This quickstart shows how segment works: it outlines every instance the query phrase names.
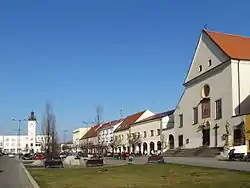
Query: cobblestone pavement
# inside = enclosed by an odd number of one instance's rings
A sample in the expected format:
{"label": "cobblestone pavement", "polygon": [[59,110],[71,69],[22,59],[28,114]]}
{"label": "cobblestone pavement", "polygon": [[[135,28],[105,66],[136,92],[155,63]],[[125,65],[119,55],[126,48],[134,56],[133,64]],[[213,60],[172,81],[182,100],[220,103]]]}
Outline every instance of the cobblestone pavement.
{"label": "cobblestone pavement", "polygon": [[24,169],[21,169],[19,165],[19,161],[14,158],[8,158],[8,156],[4,156],[0,157],[0,171],[1,169],[0,176],[0,188],[31,188],[27,177],[23,170]]}

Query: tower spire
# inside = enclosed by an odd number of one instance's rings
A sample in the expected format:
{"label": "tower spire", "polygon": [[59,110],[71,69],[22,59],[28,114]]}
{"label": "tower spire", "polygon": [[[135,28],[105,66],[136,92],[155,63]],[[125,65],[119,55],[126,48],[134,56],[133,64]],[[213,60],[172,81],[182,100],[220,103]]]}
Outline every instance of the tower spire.
{"label": "tower spire", "polygon": [[36,119],[34,111],[32,110],[29,117],[28,118],[29,121],[36,121]]}

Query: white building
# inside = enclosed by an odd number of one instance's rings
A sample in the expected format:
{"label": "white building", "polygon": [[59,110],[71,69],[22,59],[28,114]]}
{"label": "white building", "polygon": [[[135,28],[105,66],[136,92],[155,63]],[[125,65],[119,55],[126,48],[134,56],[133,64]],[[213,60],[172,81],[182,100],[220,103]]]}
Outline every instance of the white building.
{"label": "white building", "polygon": [[132,134],[133,138],[135,138],[134,143],[132,143],[132,150],[136,153],[148,154],[153,151],[158,151],[156,150],[162,151],[165,149],[164,142],[165,138],[164,137],[164,133],[169,127],[173,127],[174,122],[174,115],[173,117],[174,110],[170,110],[172,111],[169,111],[153,115],[149,117],[135,123],[131,125],[130,130],[131,135]]}
{"label": "white building", "polygon": [[129,116],[125,118],[121,124],[115,129],[114,133],[115,141],[114,146],[117,150],[119,152],[123,152],[123,151],[127,152],[131,152],[131,147],[129,143],[130,135],[130,126],[135,123],[151,116],[155,114],[149,110],[145,110],[145,111],[140,112]]}
{"label": "white building", "polygon": [[113,134],[115,129],[122,123],[123,119],[119,119],[121,120],[116,120],[104,123],[100,128],[99,131],[99,142],[103,145],[108,147],[108,151],[112,151],[112,147],[111,149],[110,146],[112,143],[114,138],[114,134]]}
{"label": "white building", "polygon": [[28,128],[28,135],[20,135],[20,137],[17,135],[4,135],[0,136],[0,147],[2,150],[3,151],[7,153],[15,153],[24,152],[22,153],[29,152],[41,152],[43,145],[44,142],[45,144],[45,136],[43,135],[36,135],[36,118],[33,111],[32,113],[31,111],[31,115],[29,116],[27,124]]}
{"label": "white building", "polygon": [[73,146],[76,147],[74,146],[79,146],[80,142],[80,139],[88,132],[90,128],[89,127],[87,128],[79,128],[74,130],[73,133]]}
{"label": "white building", "polygon": [[200,37],[195,53],[184,83],[185,88],[183,94],[178,103],[174,113],[175,119],[175,126],[166,133],[169,140],[170,148],[175,148],[179,147],[188,148],[195,148],[205,145],[211,147],[223,147],[225,143],[224,135],[226,132],[226,122],[230,123],[230,130],[235,144],[241,140],[243,119],[242,115],[250,112],[250,81],[249,77],[250,73],[250,38],[227,34],[203,30]]}

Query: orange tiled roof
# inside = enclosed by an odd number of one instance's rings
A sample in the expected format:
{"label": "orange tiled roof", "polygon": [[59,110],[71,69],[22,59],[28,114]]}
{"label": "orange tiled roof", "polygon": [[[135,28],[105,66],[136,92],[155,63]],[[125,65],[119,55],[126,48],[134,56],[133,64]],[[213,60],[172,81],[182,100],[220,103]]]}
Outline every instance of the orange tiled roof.
{"label": "orange tiled roof", "polygon": [[85,139],[96,137],[98,134],[98,130],[101,126],[103,124],[99,124],[92,126],[87,132],[80,140]]}
{"label": "orange tiled roof", "polygon": [[227,34],[219,32],[215,32],[207,30],[204,30],[205,33],[222,49],[226,55],[233,59],[246,60],[250,60],[250,37],[245,37],[238,35]]}
{"label": "orange tiled roof", "polygon": [[118,127],[114,132],[117,132],[129,129],[131,124],[135,123],[146,110],[145,111],[139,112],[135,114],[129,116],[125,118],[123,122]]}
{"label": "orange tiled roof", "polygon": [[100,128],[101,129],[105,129],[113,126],[123,121],[125,119],[119,119],[121,120],[116,120],[104,123]]}

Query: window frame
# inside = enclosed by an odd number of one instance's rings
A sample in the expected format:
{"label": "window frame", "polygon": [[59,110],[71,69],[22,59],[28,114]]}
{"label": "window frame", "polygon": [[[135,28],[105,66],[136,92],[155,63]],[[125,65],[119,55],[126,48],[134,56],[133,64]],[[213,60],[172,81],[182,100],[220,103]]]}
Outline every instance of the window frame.
{"label": "window frame", "polygon": [[[223,119],[222,118],[222,99],[217,99],[215,102],[215,120]],[[219,105],[220,108],[218,108]]]}

